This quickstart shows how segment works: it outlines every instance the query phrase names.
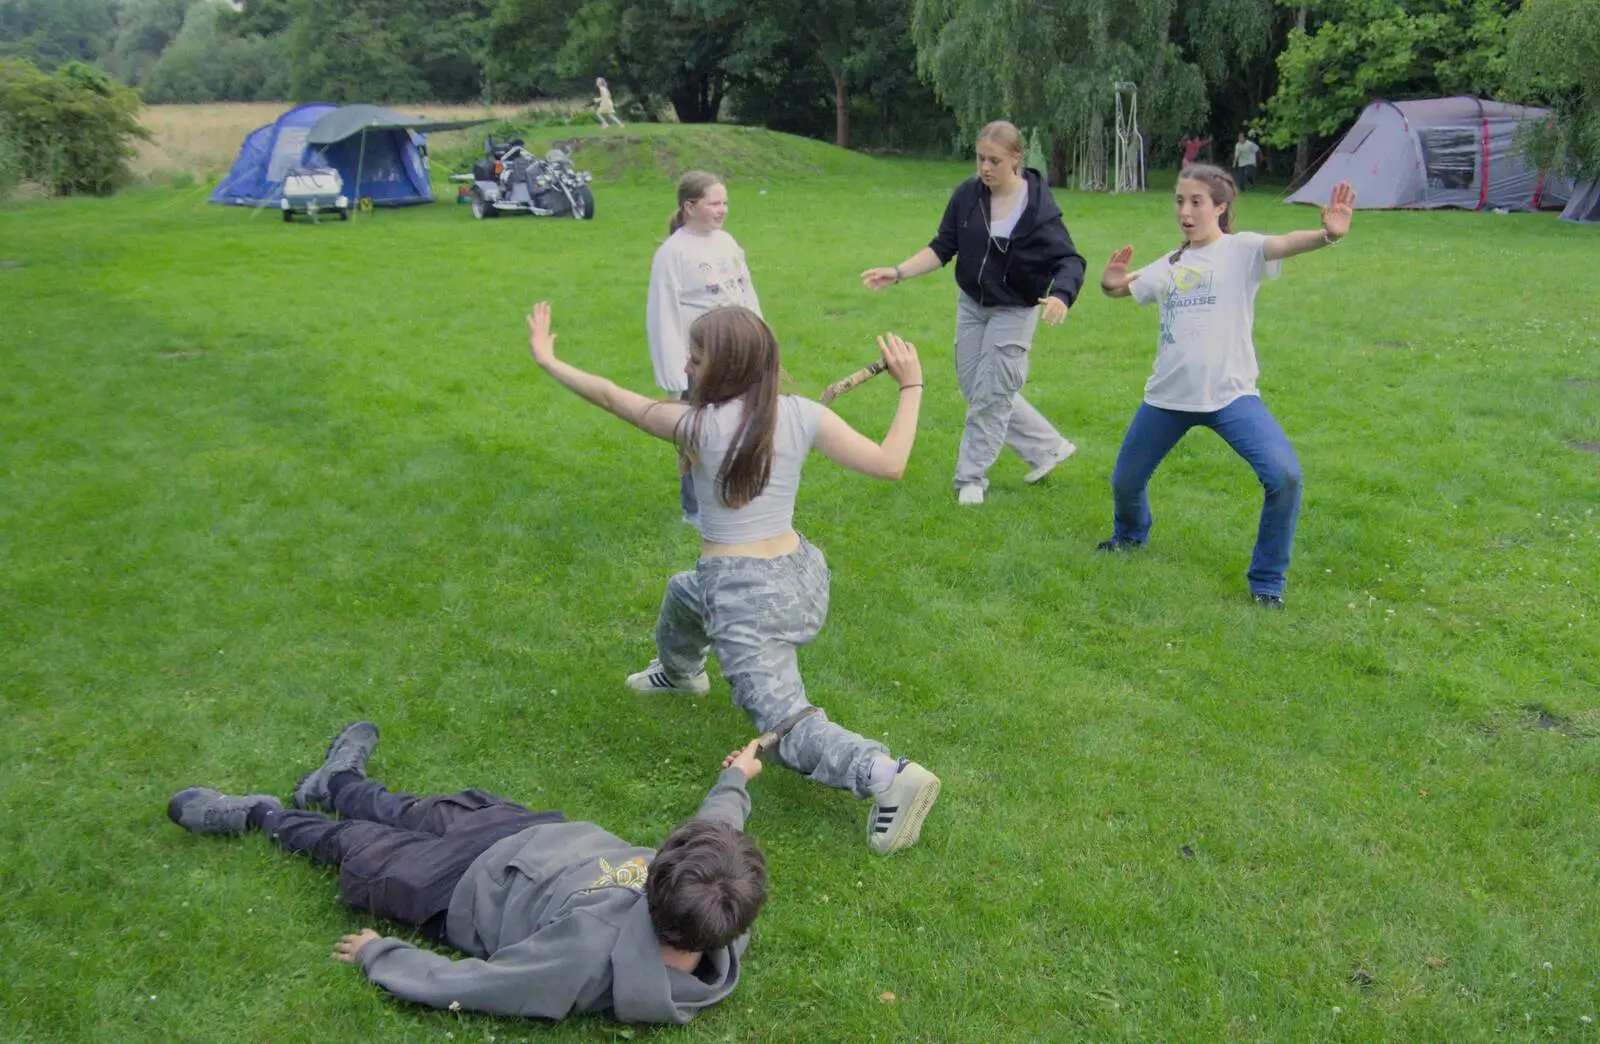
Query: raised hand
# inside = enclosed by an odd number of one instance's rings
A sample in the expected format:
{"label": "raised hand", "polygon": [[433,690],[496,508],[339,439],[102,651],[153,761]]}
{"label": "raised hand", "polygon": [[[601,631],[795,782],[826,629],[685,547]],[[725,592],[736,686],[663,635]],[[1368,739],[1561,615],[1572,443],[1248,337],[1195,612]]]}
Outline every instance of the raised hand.
{"label": "raised hand", "polygon": [[745,775],[747,782],[758,776],[764,767],[758,755],[760,739],[753,740],[741,749],[733,751],[725,758],[722,764],[724,769],[731,767],[737,767]]}
{"label": "raised hand", "polygon": [[1052,296],[1039,299],[1039,304],[1043,306],[1042,319],[1048,325],[1058,325],[1066,320],[1069,314],[1069,307],[1059,298]]}
{"label": "raised hand", "polygon": [[882,358],[889,372],[901,387],[923,383],[922,369],[914,345],[901,339],[898,335],[891,332],[878,337],[878,344]]}
{"label": "raised hand", "polygon": [[1356,197],[1353,187],[1347,181],[1341,181],[1335,185],[1331,196],[1330,205],[1322,210],[1322,225],[1326,234],[1333,239],[1342,239],[1349,233]]}
{"label": "raised hand", "polygon": [[1111,256],[1102,272],[1101,281],[1102,290],[1115,291],[1125,288],[1137,276],[1130,276],[1128,268],[1133,256],[1133,248],[1125,245]]}
{"label": "raised hand", "polygon": [[533,359],[537,365],[544,367],[554,360],[554,347],[557,336],[551,332],[551,309],[548,302],[540,302],[534,305],[533,312],[527,317],[530,333],[530,348]]}
{"label": "raised hand", "polygon": [[885,288],[901,280],[894,267],[875,267],[864,271],[861,275],[862,282],[867,288],[875,290]]}

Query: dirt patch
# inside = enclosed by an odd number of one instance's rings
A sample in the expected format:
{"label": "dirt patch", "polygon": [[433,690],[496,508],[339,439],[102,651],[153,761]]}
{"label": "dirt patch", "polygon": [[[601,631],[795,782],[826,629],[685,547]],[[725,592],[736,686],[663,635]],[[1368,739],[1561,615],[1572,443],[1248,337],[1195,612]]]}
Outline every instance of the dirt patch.
{"label": "dirt patch", "polygon": [[1571,440],[1566,444],[1571,448],[1583,452],[1594,454],[1600,454],[1600,441]]}
{"label": "dirt patch", "polygon": [[1406,349],[1410,347],[1410,342],[1399,340],[1377,340],[1372,343],[1376,346],[1393,350]]}

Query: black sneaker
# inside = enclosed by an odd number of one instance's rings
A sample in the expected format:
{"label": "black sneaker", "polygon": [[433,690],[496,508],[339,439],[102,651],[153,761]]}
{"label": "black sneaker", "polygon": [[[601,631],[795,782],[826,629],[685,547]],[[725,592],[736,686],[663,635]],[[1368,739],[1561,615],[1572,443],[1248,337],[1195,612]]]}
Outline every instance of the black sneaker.
{"label": "black sneaker", "polygon": [[361,721],[348,726],[337,735],[330,744],[323,765],[302,778],[295,788],[293,799],[294,806],[301,809],[314,808],[332,812],[332,800],[327,787],[334,776],[341,772],[354,772],[365,778],[365,767],[379,740],[379,730],[373,722]]}
{"label": "black sneaker", "polygon": [[274,810],[282,810],[282,803],[277,797],[266,795],[230,796],[209,788],[191,787],[178,792],[169,802],[166,815],[177,825],[195,833],[219,836],[241,836],[247,832],[249,814],[257,805],[265,805]]}
{"label": "black sneaker", "polygon": [[1286,607],[1283,598],[1279,595],[1263,593],[1256,593],[1251,596],[1255,604],[1266,609],[1281,610]]}
{"label": "black sneaker", "polygon": [[1110,539],[1103,541],[1096,546],[1096,551],[1106,553],[1124,553],[1138,549],[1143,546],[1143,542],[1115,536]]}

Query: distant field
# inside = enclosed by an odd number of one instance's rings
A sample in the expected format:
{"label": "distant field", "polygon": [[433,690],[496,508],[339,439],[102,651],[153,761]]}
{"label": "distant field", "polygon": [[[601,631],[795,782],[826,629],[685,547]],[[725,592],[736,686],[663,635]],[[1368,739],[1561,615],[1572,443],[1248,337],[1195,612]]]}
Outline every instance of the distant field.
{"label": "distant field", "polygon": [[[160,105],[144,108],[140,122],[152,132],[154,141],[139,144],[139,153],[133,164],[136,173],[147,178],[186,173],[203,178],[225,173],[249,131],[271,122],[294,105],[293,101],[191,105]],[[484,107],[468,105],[395,105],[396,111],[436,118],[460,118],[485,113]],[[494,106],[486,111],[499,118],[527,110],[528,106]],[[451,135],[440,135],[441,140],[448,145]]]}

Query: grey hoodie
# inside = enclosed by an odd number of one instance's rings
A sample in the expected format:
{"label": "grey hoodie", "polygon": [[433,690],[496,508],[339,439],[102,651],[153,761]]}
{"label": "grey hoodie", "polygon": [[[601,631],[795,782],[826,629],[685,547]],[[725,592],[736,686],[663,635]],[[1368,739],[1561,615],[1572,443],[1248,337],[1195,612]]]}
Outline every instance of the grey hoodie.
{"label": "grey hoodie", "polygon": [[[470,958],[456,961],[390,937],[368,943],[358,953],[359,962],[370,980],[403,999],[443,1009],[457,1002],[462,1010],[558,1019],[571,1013],[610,1014],[621,1022],[682,1023],[729,995],[737,984],[741,957],[749,942],[748,932],[726,948],[706,953],[700,968],[706,979],[665,966],[643,892],[654,849],[633,846],[589,822],[539,824],[497,843],[471,864],[454,890],[447,915],[447,940]],[[724,769],[695,816],[742,829],[751,806],[744,775],[738,768]]]}

